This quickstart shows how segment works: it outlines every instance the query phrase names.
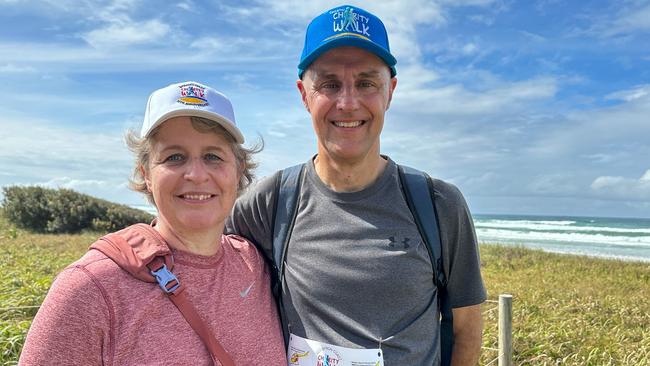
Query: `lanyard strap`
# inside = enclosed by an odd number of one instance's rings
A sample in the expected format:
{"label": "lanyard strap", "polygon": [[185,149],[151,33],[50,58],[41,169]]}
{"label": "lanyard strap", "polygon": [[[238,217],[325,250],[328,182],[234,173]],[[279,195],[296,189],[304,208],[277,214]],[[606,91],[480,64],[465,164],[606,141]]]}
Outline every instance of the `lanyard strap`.
{"label": "lanyard strap", "polygon": [[205,322],[201,319],[196,310],[187,297],[183,289],[185,289],[177,278],[167,267],[161,257],[155,257],[147,266],[163,291],[178,309],[191,327],[201,339],[211,356],[212,360],[215,365],[230,366],[235,366],[235,364],[230,356],[218,341],[210,330],[206,327]]}

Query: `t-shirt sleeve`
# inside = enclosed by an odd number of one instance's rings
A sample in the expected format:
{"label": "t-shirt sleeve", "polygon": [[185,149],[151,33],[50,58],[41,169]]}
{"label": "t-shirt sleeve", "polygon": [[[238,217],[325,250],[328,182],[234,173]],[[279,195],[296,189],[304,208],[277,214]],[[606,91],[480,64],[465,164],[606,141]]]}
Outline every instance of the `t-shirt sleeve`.
{"label": "t-shirt sleeve", "polygon": [[278,175],[274,175],[263,179],[253,186],[248,189],[243,195],[239,197],[234,206],[230,217],[226,220],[225,229],[225,234],[235,234],[244,237],[263,250],[267,257],[271,259],[272,253],[273,219],[275,182]]}
{"label": "t-shirt sleeve", "polygon": [[34,319],[29,330],[19,361],[19,365],[61,365],[65,364],[84,365],[102,365],[105,352],[110,352],[110,321],[109,308],[102,292],[89,273],[81,267],[69,267],[58,275]]}
{"label": "t-shirt sleeve", "polygon": [[479,304],[486,300],[486,292],[481,275],[479,249],[472,218],[465,200],[458,188],[448,183],[434,179],[435,202],[437,215],[439,220],[442,245],[443,264],[447,281],[447,290],[451,306],[455,308]]}

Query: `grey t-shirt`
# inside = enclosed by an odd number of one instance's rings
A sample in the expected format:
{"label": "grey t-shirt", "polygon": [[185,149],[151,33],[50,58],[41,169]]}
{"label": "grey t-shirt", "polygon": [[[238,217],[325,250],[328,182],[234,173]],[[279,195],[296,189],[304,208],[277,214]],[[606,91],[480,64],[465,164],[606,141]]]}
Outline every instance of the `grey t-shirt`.
{"label": "grey t-shirt", "polygon": [[[437,300],[432,268],[427,249],[420,236],[400,189],[396,164],[388,158],[388,165],[376,182],[361,191],[348,193],[334,192],[323,183],[315,172],[313,161],[309,161],[300,193],[297,217],[288,246],[282,300],[290,332],[302,337],[350,348],[382,348],[386,365],[430,365],[439,363],[439,341]],[[442,240],[443,263],[448,281],[448,292],[452,308],[478,304],[485,300],[486,295],[480,274],[478,251],[472,220],[463,197],[456,187],[434,179],[435,201]],[[271,255],[275,179],[271,177],[261,181],[237,201],[232,218],[227,223],[227,231],[239,233],[261,246],[270,259]]]}

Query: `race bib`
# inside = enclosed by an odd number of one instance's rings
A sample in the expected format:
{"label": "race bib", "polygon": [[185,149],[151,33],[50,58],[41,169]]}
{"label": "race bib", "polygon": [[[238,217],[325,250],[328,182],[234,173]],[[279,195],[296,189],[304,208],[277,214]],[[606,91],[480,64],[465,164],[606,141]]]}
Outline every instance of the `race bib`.
{"label": "race bib", "polygon": [[337,346],[311,340],[290,334],[290,338],[287,355],[288,359],[288,365],[294,366],[384,366],[382,349],[355,349]]}

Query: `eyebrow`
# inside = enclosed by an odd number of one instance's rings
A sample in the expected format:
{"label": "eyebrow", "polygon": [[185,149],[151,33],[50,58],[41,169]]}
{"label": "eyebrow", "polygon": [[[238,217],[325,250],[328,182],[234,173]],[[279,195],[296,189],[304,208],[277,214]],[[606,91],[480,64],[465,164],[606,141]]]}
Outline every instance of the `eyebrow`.
{"label": "eyebrow", "polygon": [[[325,71],[314,70],[315,76],[314,80],[323,80],[338,79],[338,75],[333,73],[329,73]],[[356,77],[361,78],[375,78],[380,75],[380,71],[373,69],[371,70],[363,71],[356,75]]]}
{"label": "eyebrow", "polygon": [[336,79],[338,78],[336,74],[330,73],[325,72],[317,70],[314,70],[314,80],[325,79]]}
{"label": "eyebrow", "polygon": [[[179,145],[169,145],[171,146],[167,146],[162,149],[158,151],[158,153],[162,153],[166,152],[170,150],[181,150],[185,151],[186,150],[183,146]],[[228,150],[223,147],[213,145],[209,146],[208,146],[203,150],[206,151],[213,151],[215,150],[221,152],[227,151]]]}
{"label": "eyebrow", "polygon": [[370,70],[372,71],[367,71],[359,73],[358,76],[364,78],[371,78],[378,77],[380,73],[379,72],[378,70]]}

